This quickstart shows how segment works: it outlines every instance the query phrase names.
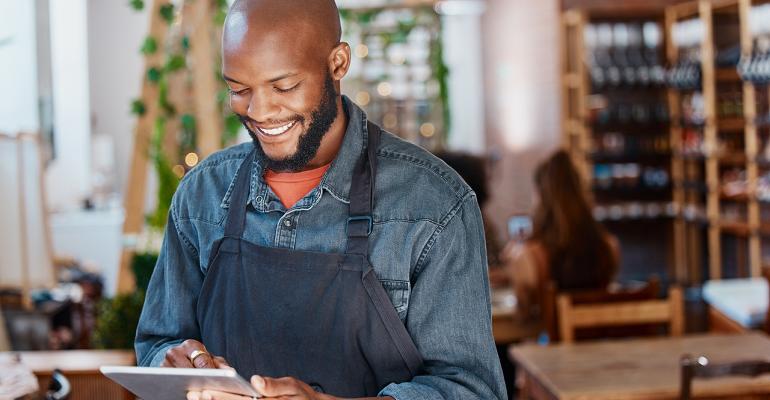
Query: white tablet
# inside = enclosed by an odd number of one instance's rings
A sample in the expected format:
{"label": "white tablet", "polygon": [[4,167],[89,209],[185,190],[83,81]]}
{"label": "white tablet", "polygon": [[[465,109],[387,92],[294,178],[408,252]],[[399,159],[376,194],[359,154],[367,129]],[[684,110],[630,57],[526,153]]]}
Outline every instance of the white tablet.
{"label": "white tablet", "polygon": [[187,391],[213,390],[253,397],[260,397],[250,384],[233,370],[221,369],[165,368],[111,366],[104,366],[99,369],[103,374],[127,389],[143,400],[185,399]]}

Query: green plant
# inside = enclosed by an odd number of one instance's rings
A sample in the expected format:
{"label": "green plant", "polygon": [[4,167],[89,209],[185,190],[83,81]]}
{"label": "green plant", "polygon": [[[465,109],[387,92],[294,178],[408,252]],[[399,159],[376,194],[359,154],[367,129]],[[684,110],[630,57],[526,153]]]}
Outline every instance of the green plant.
{"label": "green plant", "polygon": [[[189,99],[177,99],[178,105],[173,102],[169,95],[170,77],[179,76],[189,86],[190,70],[187,59],[191,44],[190,37],[181,32],[172,31],[177,27],[173,24],[184,4],[185,0],[176,6],[170,3],[162,5],[157,11],[172,32],[163,40],[150,36],[145,37],[139,51],[146,56],[161,52],[165,59],[161,65],[149,65],[144,76],[146,80],[157,87],[157,96],[152,99],[136,99],[131,102],[131,113],[141,118],[146,115],[149,107],[155,110],[151,140],[148,150],[148,157],[152,163],[158,179],[157,207],[145,218],[150,227],[162,230],[166,222],[171,200],[181,178],[190,166],[185,167],[182,161],[186,154],[197,151],[195,114],[190,113]],[[229,110],[227,103],[227,92],[224,82],[220,80],[220,94],[216,99],[223,113],[222,140],[224,146],[234,141],[240,128],[240,121]],[[216,0],[213,18],[217,26],[222,26],[228,9],[228,0]],[[173,153],[164,147],[166,135],[173,135],[178,145]],[[145,0],[130,0],[129,5],[136,10],[142,10],[145,6]]]}
{"label": "green plant", "polygon": [[104,299],[98,304],[96,326],[92,340],[95,347],[102,349],[132,349],[134,345],[135,334],[144,301],[150,278],[157,262],[158,255],[153,253],[139,253],[133,256],[131,268],[135,278],[137,290],[133,293],[115,296],[114,298]]}
{"label": "green plant", "polygon": [[157,208],[147,218],[147,223],[153,228],[161,230],[164,228],[167,220],[173,196],[180,182],[179,177],[174,174],[171,164],[162,149],[162,144],[166,133],[165,129],[166,117],[158,117],[154,127],[150,154],[159,182],[157,194]]}
{"label": "green plant", "polygon": [[133,256],[131,268],[135,278],[137,290],[138,290],[146,293],[150,279],[158,259],[158,255],[153,253],[138,253]]}
{"label": "green plant", "polygon": [[93,343],[96,348],[103,349],[132,349],[134,345],[135,334],[145,297],[144,291],[137,291],[134,293],[119,295],[111,299],[105,299],[101,301],[98,307],[98,316],[93,338]]}

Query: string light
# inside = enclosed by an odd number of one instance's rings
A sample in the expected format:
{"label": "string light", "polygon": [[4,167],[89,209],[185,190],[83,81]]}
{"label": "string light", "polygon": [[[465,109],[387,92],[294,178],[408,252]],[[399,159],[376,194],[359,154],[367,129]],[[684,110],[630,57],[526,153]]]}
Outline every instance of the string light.
{"label": "string light", "polygon": [[405,55],[401,54],[397,54],[399,55],[392,56],[390,60],[391,60],[392,63],[396,65],[404,65],[406,61],[406,59]]}
{"label": "string light", "polygon": [[360,44],[356,46],[355,53],[358,58],[364,58],[368,56],[369,52],[369,48],[364,44]]}
{"label": "string light", "polygon": [[185,174],[185,170],[184,166],[177,164],[172,168],[172,172],[179,178],[181,179]]}
{"label": "string light", "polygon": [[429,138],[435,135],[435,126],[431,123],[423,123],[420,127],[420,132],[424,137]]}
{"label": "string light", "polygon": [[378,84],[377,89],[378,92],[381,96],[386,97],[390,96],[392,93],[392,87],[390,83],[388,82],[380,82],[382,83]]}
{"label": "string light", "polygon": [[189,153],[185,156],[185,164],[190,168],[194,167],[198,164],[199,160],[199,158],[197,154],[193,152]]}
{"label": "string light", "polygon": [[397,116],[393,113],[387,113],[383,118],[383,124],[386,129],[392,129],[396,127],[398,123],[398,119]]}
{"label": "string light", "polygon": [[356,103],[361,106],[365,106],[369,104],[371,100],[370,94],[365,91],[361,91],[356,94]]}

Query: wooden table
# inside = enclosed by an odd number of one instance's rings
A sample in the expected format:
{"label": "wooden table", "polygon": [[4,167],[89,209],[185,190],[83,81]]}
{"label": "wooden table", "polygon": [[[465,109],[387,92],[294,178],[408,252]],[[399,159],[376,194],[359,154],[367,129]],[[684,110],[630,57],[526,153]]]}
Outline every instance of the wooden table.
{"label": "wooden table", "polygon": [[[524,385],[521,399],[596,400],[670,400],[679,398],[680,383],[679,360],[682,354],[703,355],[715,363],[770,358],[770,339],[760,332],[736,335],[706,335],[672,338],[638,339],[549,346],[525,345],[512,347],[510,351]],[[693,395],[715,399],[739,398],[744,399],[770,399],[770,374],[755,379],[730,377],[711,380],[694,380]]]}
{"label": "wooden table", "polygon": [[515,295],[512,289],[506,288],[499,289],[497,288],[492,290],[492,306],[493,328],[493,334],[496,344],[501,345],[506,345],[537,337],[541,330],[541,325],[533,322],[523,322],[516,315],[517,309],[516,305],[517,303]]}
{"label": "wooden table", "polygon": [[133,351],[117,351],[75,350],[77,351],[0,352],[0,360],[8,360],[13,359],[18,355],[22,364],[29,368],[37,377],[42,390],[47,389],[53,371],[58,368],[70,382],[72,386],[72,394],[68,400],[88,400],[92,399],[109,400],[120,400],[134,398],[130,393],[101,374],[99,368],[106,365],[123,366],[135,366],[135,356]]}
{"label": "wooden table", "polygon": [[733,333],[741,333],[752,329],[761,328],[764,324],[770,302],[768,298],[768,287],[766,278],[751,278],[747,279],[737,279],[709,281],[704,284],[703,291],[703,299],[708,304],[709,328],[712,332]]}

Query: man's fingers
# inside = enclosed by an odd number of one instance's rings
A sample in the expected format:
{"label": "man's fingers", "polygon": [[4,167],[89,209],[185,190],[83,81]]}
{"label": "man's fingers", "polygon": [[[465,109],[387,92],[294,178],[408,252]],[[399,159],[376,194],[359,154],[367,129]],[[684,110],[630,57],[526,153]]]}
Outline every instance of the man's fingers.
{"label": "man's fingers", "polygon": [[198,368],[216,368],[212,356],[207,351],[204,345],[199,341],[192,339],[188,339],[179,347],[189,360],[194,353],[200,354],[191,359],[191,367]]}
{"label": "man's fingers", "polygon": [[[165,357],[161,365],[163,367],[186,368],[208,368],[233,369],[223,357],[215,357],[208,353],[204,345],[198,341],[191,339],[185,341],[178,346],[173,347],[166,352]],[[194,359],[191,360],[191,355],[195,355]]]}
{"label": "man's fingers", "polygon": [[214,360],[215,367],[221,369],[233,369],[222,356],[216,356],[212,359]]}
{"label": "man's fingers", "polygon": [[178,368],[192,368],[194,367],[187,356],[181,348],[177,347],[167,350],[163,364],[163,366]]}
{"label": "man's fingers", "polygon": [[289,396],[302,394],[302,387],[299,381],[290,377],[275,379],[262,377],[255,375],[251,379],[251,384],[260,395],[267,397]]}
{"label": "man's fingers", "polygon": [[250,399],[250,397],[243,396],[230,393],[221,392],[208,390],[204,390],[201,394],[200,400],[243,400]]}
{"label": "man's fingers", "polygon": [[207,353],[196,356],[193,361],[194,367],[197,368],[217,368],[217,367],[211,355]]}
{"label": "man's fingers", "polygon": [[186,398],[188,400],[201,400],[201,393],[196,391],[191,391],[187,393]]}

